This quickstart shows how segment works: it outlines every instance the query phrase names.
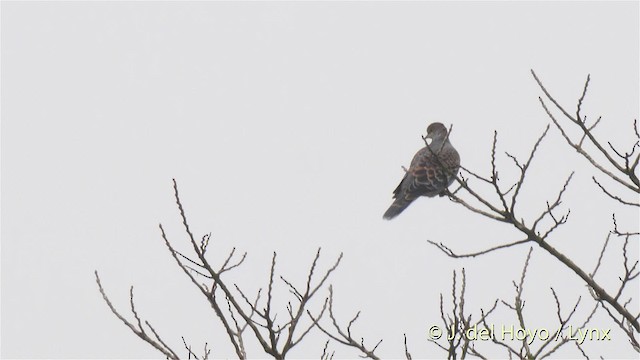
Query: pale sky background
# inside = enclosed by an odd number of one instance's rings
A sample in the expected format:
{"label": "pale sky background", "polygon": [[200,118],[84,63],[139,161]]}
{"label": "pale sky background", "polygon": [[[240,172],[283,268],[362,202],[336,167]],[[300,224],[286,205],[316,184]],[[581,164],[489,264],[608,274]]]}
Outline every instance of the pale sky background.
{"label": "pale sky background", "polygon": [[[560,102],[573,112],[588,72],[593,77],[583,112],[591,117],[604,116],[597,135],[627,148],[633,143],[631,127],[639,112],[639,2],[466,2],[194,3],[2,2],[2,139],[1,357],[6,358],[161,358],[160,354],[136,337],[113,316],[98,293],[92,272],[97,269],[113,302],[128,318],[128,286],[135,285],[137,309],[175,349],[181,349],[182,335],[198,350],[208,341],[216,358],[236,357],[208,303],[173,262],[160,237],[157,223],[162,223],[179,249],[187,245],[173,197],[171,179],[176,177],[194,234],[213,233],[210,257],[218,264],[232,247],[249,253],[244,265],[228,277],[251,294],[266,285],[272,251],[278,251],[278,273],[302,285],[317,248],[322,247],[321,269],[327,269],[342,251],[345,259],[332,277],[337,316],[345,325],[358,310],[363,310],[354,332],[372,345],[383,338],[377,354],[387,358],[403,357],[402,333],[407,333],[413,358],[438,358],[446,355],[426,339],[429,326],[441,324],[438,304],[441,291],[450,308],[451,271],[467,268],[467,308],[476,318],[499,297],[512,302],[515,295],[511,282],[519,278],[529,245],[473,259],[453,261],[426,242],[438,240],[463,253],[523,238],[509,226],[485,219],[444,198],[420,199],[392,222],[381,220],[393,192],[431,121],[455,126],[450,139],[460,153],[464,166],[487,174],[493,130],[499,131],[499,149],[524,158],[549,121],[536,98],[541,94],[529,71],[533,68]],[[518,211],[526,220],[539,213],[555,195],[572,169],[577,171],[561,209],[571,208],[570,220],[548,241],[591,272],[615,212],[624,228],[638,231],[638,211],[621,208],[596,189],[590,178],[594,171],[568,146],[552,126],[527,179]],[[534,248],[524,292],[528,327],[555,330],[557,323],[550,285],[558,291],[565,315],[580,295],[584,298],[573,322],[580,324],[591,309],[589,293],[577,276],[539,248]],[[590,326],[611,329],[612,342],[588,342],[584,348],[591,357],[637,358],[621,331],[600,310]],[[607,289],[613,289],[622,270],[619,239],[615,240],[598,276]],[[290,357],[319,358],[326,337],[316,330]],[[517,324],[514,314],[501,306],[489,323]],[[507,353],[491,344],[476,344],[489,357],[505,357]],[[278,303],[282,318],[289,298],[279,282]],[[516,172],[501,154],[502,177],[507,180]],[[638,313],[638,281],[624,296],[636,296],[629,308]],[[354,357],[358,353],[332,343],[337,357]],[[249,357],[264,357],[248,333]],[[572,345],[556,357],[577,357]],[[638,254],[637,237],[630,248],[635,260]]]}

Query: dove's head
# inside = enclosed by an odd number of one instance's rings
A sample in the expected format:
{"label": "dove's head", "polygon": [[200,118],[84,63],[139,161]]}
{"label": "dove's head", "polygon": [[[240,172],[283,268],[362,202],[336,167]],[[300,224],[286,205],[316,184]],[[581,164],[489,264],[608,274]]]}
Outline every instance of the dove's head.
{"label": "dove's head", "polygon": [[427,129],[427,133],[426,138],[430,139],[433,141],[440,142],[444,141],[447,137],[447,129],[442,123],[436,122],[431,124],[430,124]]}

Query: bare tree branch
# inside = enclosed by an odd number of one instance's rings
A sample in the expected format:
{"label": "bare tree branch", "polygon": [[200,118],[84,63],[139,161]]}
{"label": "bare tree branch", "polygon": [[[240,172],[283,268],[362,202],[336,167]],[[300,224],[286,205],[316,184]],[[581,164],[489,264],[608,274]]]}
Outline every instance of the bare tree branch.
{"label": "bare tree branch", "polygon": [[580,109],[588,87],[590,76],[587,76],[587,80],[584,87],[583,93],[578,102],[577,118],[572,116],[551,96],[533,70],[531,70],[533,77],[545,95],[563,114],[566,118],[579,127],[582,132],[615,169],[619,172],[627,176],[632,183],[628,183],[604,168],[604,167],[597,162],[582,148],[582,144],[571,141],[562,127],[551,113],[541,98],[539,99],[543,107],[548,115],[561,132],[566,141],[570,145],[586,158],[597,168],[616,181],[637,193],[640,193],[640,181],[635,173],[635,168],[638,162],[634,160],[634,166],[629,166],[629,161],[635,149],[636,144],[634,144],[632,150],[625,158],[626,166],[620,165],[592,134],[593,127],[589,129],[585,124],[584,118],[580,118]]}
{"label": "bare tree branch", "polygon": [[99,290],[104,300],[114,315],[122,322],[136,335],[141,339],[146,342],[165,355],[169,359],[179,359],[179,356],[169,347],[163,342],[155,331],[148,322],[144,322],[151,330],[154,334],[155,340],[147,334],[135,309],[133,298],[133,287],[130,288],[130,305],[138,326],[137,327],[129,321],[117,311],[106,294],[100,280],[97,270],[94,273]]}
{"label": "bare tree branch", "polygon": [[602,185],[596,180],[595,176],[591,178],[595,183],[606,195],[615,200],[625,205],[640,207],[640,203],[629,202],[623,200],[619,197],[612,194]]}
{"label": "bare tree branch", "polygon": [[328,336],[335,341],[346,346],[355,348],[361,351],[364,357],[372,359],[379,359],[374,353],[383,340],[380,340],[371,350],[364,345],[364,339],[362,338],[358,341],[354,339],[351,332],[351,328],[361,313],[359,311],[349,323],[345,331],[338,323],[333,312],[333,291],[332,286],[329,286],[328,308],[329,312],[329,316],[332,322],[333,328],[336,333],[334,333],[320,324],[319,321],[321,319],[315,317],[307,310],[308,315],[314,322],[319,329]]}
{"label": "bare tree branch", "polygon": [[459,258],[474,257],[482,255],[498,250],[522,244],[530,241],[530,239],[521,240],[493,247],[474,253],[458,254],[442,243],[437,243],[430,240],[426,241],[433,245],[434,245],[448,256],[454,258]]}

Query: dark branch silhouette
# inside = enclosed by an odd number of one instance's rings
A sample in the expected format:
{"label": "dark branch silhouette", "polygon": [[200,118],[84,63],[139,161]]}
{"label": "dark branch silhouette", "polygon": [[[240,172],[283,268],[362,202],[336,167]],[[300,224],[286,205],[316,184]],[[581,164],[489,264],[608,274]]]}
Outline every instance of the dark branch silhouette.
{"label": "dark branch silhouette", "polygon": [[[487,176],[462,166],[459,174],[453,174],[441,163],[437,164],[450,176],[455,176],[457,188],[442,194],[472,212],[515,228],[522,235],[495,246],[468,252],[456,252],[443,242],[427,241],[450,258],[473,258],[525,244],[531,244],[518,282],[514,281],[515,295],[512,301],[498,299],[486,310],[481,308],[478,316],[467,312],[466,271],[452,272],[451,311],[445,312],[444,297],[440,292],[440,315],[447,335],[443,339],[429,339],[451,359],[471,356],[487,359],[467,335],[471,328],[490,329],[488,319],[500,308],[514,315],[520,328],[526,329],[525,290],[527,269],[531,266],[533,248],[541,249],[574,273],[586,284],[593,299],[593,307],[580,326],[574,327],[577,309],[586,305],[581,295],[567,307],[556,288],[549,288],[556,306],[558,330],[547,339],[534,342],[527,338],[512,341],[491,337],[491,343],[507,352],[507,356],[532,359],[549,357],[564,345],[573,344],[581,355],[587,357],[586,352],[575,339],[577,332],[582,331],[600,308],[626,334],[632,347],[639,352],[640,314],[628,289],[640,277],[639,262],[628,246],[639,238],[640,232],[624,230],[626,224],[619,225],[613,213],[613,229],[607,234],[592,272],[588,272],[574,262],[569,255],[562,253],[551,243],[557,235],[555,231],[569,221],[570,209],[564,205],[563,198],[575,174],[569,172],[556,195],[542,201],[543,209],[537,214],[526,219],[520,215],[523,208],[530,209],[534,204],[525,202],[521,199],[533,161],[551,127],[549,123],[534,143],[526,158],[521,159],[509,152],[498,150],[498,132],[494,131],[489,159],[490,172]],[[238,253],[235,246],[220,263],[213,264],[208,258],[211,232],[197,239],[192,232],[174,179],[173,186],[176,204],[187,239],[188,251],[178,251],[160,223],[159,228],[163,242],[176,264],[208,302],[219,325],[225,330],[226,338],[239,360],[257,356],[247,354],[247,342],[257,343],[265,354],[278,359],[286,358],[311,332],[327,338],[320,358],[333,359],[336,351],[330,350],[330,343],[355,349],[365,358],[378,359],[376,352],[382,342],[370,343],[355,335],[354,328],[360,316],[359,310],[349,322],[338,321],[334,313],[334,288],[327,282],[342,260],[342,252],[328,269],[321,270],[318,265],[321,253],[318,249],[306,274],[306,282],[299,284],[278,273],[278,254],[272,253],[270,269],[265,269],[266,287],[250,295],[239,285],[228,281],[227,274],[243,265],[248,253]],[[603,117],[588,123],[582,110],[590,80],[588,75],[574,115],[556,101],[532,70],[533,77],[545,96],[538,99],[544,111],[569,146],[587,160],[597,171],[600,178],[592,177],[594,188],[603,192],[608,200],[637,212],[640,182],[636,173],[640,159],[640,133],[636,119],[632,124],[637,141],[625,147],[600,138],[595,132]],[[130,315],[126,318],[112,305],[96,270],[95,275],[99,291],[112,313],[137,336],[169,359],[179,359],[178,355],[148,321],[142,319],[134,305],[133,286],[129,290]],[[616,244],[620,246],[621,274],[615,284],[609,279],[602,279],[601,268],[607,267],[604,254],[613,250]],[[188,358],[208,359],[212,356],[208,341],[200,356],[184,337],[179,338]],[[505,159],[518,174],[512,179],[500,179],[499,158]],[[412,360],[405,333],[403,337],[404,357]],[[276,296],[276,286],[287,290],[286,300]],[[580,132],[579,138],[570,137],[567,127],[577,128]],[[430,149],[437,163],[440,149]],[[279,318],[276,309],[286,308],[286,314]],[[454,127],[450,127],[446,137],[450,137]],[[602,177],[613,180],[604,183]]]}
{"label": "dark branch silhouette", "polygon": [[[506,188],[500,180],[497,162],[497,151],[498,135],[495,131],[490,156],[491,173],[487,177],[463,167],[460,175],[455,178],[459,186],[455,191],[446,193],[450,199],[477,214],[513,226],[524,235],[524,239],[512,241],[492,247],[472,252],[462,253],[453,250],[442,242],[427,241],[451,258],[475,257],[530,242],[536,244],[577,275],[587,285],[595,299],[608,313],[617,314],[616,322],[628,335],[632,346],[637,347],[636,335],[640,332],[639,314],[633,314],[627,306],[632,300],[621,301],[620,296],[632,281],[637,279],[637,261],[629,261],[626,249],[629,236],[638,236],[637,232],[620,232],[614,216],[614,233],[618,236],[627,236],[624,247],[624,274],[620,279],[620,285],[615,289],[607,289],[595,280],[595,271],[590,274],[550,244],[552,232],[569,221],[570,209],[562,210],[563,197],[575,173],[569,174],[556,197],[545,202],[546,209],[527,221],[519,215],[519,196],[525,185],[525,180],[536,153],[549,130],[547,126],[532,148],[524,162],[506,151],[505,155],[519,171],[519,175]],[[609,151],[592,132],[600,122],[601,117],[591,124],[587,124],[587,118],[580,113],[591,77],[588,77],[578,102],[576,115],[572,116],[551,95],[533,71],[533,77],[547,98],[563,115],[572,124],[577,126],[582,132],[582,138],[572,141],[564,127],[551,111],[543,99],[539,99],[544,110],[569,145],[584,157],[598,170],[621,185],[623,190],[630,190],[635,200],[640,190],[640,184],[636,172],[640,156],[640,139],[637,122],[634,120],[634,132],[638,140],[625,152],[607,140]],[[615,195],[594,177],[593,179],[598,188],[610,198],[625,206],[635,207],[640,206],[636,201],[625,200],[623,195]],[[588,141],[605,160],[599,162],[584,147]],[[478,185],[489,188],[491,196],[479,195],[488,191],[476,189]],[[600,267],[602,259],[602,252],[595,270]],[[602,251],[604,252],[609,241],[608,236]],[[472,183],[473,178],[480,183]]]}
{"label": "dark branch silhouette", "polygon": [[[314,328],[318,328],[332,339],[342,339],[341,343],[358,349],[368,357],[377,358],[373,354],[379,343],[372,349],[365,347],[363,339],[358,343],[352,338],[350,322],[346,335],[337,325],[334,332],[325,330],[319,323],[328,309],[332,320],[336,324],[332,311],[333,291],[329,285],[329,294],[320,310],[315,312],[310,311],[310,303],[324,286],[330,276],[338,267],[342,259],[342,253],[328,270],[320,272],[317,265],[321,255],[321,249],[317,250],[303,287],[297,286],[283,276],[276,276],[277,254],[273,253],[265,298],[261,288],[257,293],[254,300],[250,300],[237,284],[230,285],[221,277],[225,273],[241,266],[246,258],[247,253],[237,256],[234,247],[219,267],[212,265],[205,255],[210,244],[211,234],[205,235],[197,242],[188,223],[175,180],[173,184],[176,203],[179,210],[182,223],[192,249],[193,255],[184,254],[175,249],[168,237],[163,226],[159,225],[161,236],[168,250],[178,266],[210,304],[216,317],[226,332],[229,341],[232,345],[238,358],[243,359],[248,357],[245,345],[248,333],[257,341],[265,352],[275,358],[282,359],[297,345],[301,343]],[[105,292],[96,270],[96,279],[100,291],[105,301],[113,313],[140,338],[171,359],[179,359],[177,353],[163,340],[148,322],[144,322],[151,334],[147,332],[133,305],[133,287],[131,291],[131,309],[137,324],[130,322],[115,309]],[[293,301],[286,302],[288,318],[282,321],[277,320],[277,314],[274,309],[276,300],[273,293],[278,278],[293,297]],[[182,342],[190,357],[198,358],[183,337]],[[206,343],[202,358],[206,359],[211,355]],[[325,357],[331,358],[334,354],[328,355],[325,348]]]}

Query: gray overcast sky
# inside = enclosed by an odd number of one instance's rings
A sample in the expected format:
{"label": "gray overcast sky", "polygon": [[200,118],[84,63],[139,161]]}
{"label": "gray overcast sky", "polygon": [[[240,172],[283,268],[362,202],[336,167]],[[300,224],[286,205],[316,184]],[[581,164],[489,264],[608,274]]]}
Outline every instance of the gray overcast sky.
{"label": "gray overcast sky", "polygon": [[[433,120],[454,126],[451,140],[460,153],[464,166],[486,174],[493,131],[498,130],[500,148],[523,158],[549,121],[536,98],[541,94],[529,71],[533,68],[561,103],[573,110],[587,74],[593,76],[584,111],[592,117],[603,116],[598,135],[625,146],[632,144],[631,123],[639,114],[639,2],[331,2],[327,3],[115,2],[2,2],[2,237],[1,356],[5,358],[158,358],[159,354],[135,337],[108,310],[97,291],[92,272],[97,268],[114,303],[127,314],[128,286],[135,285],[138,310],[178,349],[183,335],[198,349],[208,340],[217,358],[235,356],[208,305],[174,264],[161,240],[157,225],[161,221],[176,244],[186,245],[172,193],[171,179],[176,177],[194,234],[213,233],[212,257],[219,262],[233,246],[249,253],[245,264],[229,277],[252,293],[266,284],[271,254],[277,250],[279,272],[300,285],[318,247],[322,247],[321,267],[326,268],[344,251],[344,261],[332,277],[337,315],[345,323],[359,310],[363,310],[355,333],[372,343],[385,338],[378,351],[383,358],[403,356],[402,334],[407,332],[413,357],[440,357],[445,354],[427,341],[427,328],[439,323],[439,293],[450,294],[451,271],[466,267],[468,309],[477,315],[497,298],[513,299],[512,281],[519,278],[528,245],[476,259],[453,261],[425,242],[434,239],[466,253],[522,237],[508,226],[488,221],[443,198],[419,199],[393,222],[381,220],[405,167],[422,144],[421,135]],[[595,190],[590,178],[594,171],[566,145],[553,127],[532,167],[521,201],[523,217],[536,215],[555,194],[572,169],[577,172],[564,204],[572,209],[570,222],[553,237],[552,243],[589,271],[594,266],[614,210],[629,229],[639,228],[637,212],[622,209]],[[549,286],[557,288],[567,310],[581,295],[586,305],[590,295],[577,277],[539,249],[534,249],[525,294],[530,327],[556,329],[555,309]],[[589,355],[610,358],[637,358],[619,329],[612,329],[613,342],[586,344]],[[319,357],[324,339],[318,331],[292,357]],[[612,251],[602,275],[612,288],[621,270],[619,253]],[[491,322],[512,325],[517,320],[503,307]],[[602,310],[594,319],[593,327],[613,327]],[[501,158],[505,178],[516,175],[507,159]],[[357,354],[333,344],[338,356],[351,357]],[[591,308],[584,304],[577,313],[581,322]],[[500,358],[507,354],[492,347],[487,354]],[[263,357],[253,343],[249,356]],[[280,292],[283,317],[286,292]],[[630,307],[638,312],[638,297]],[[638,294],[637,283],[629,295]],[[637,240],[631,248],[638,255]]]}

